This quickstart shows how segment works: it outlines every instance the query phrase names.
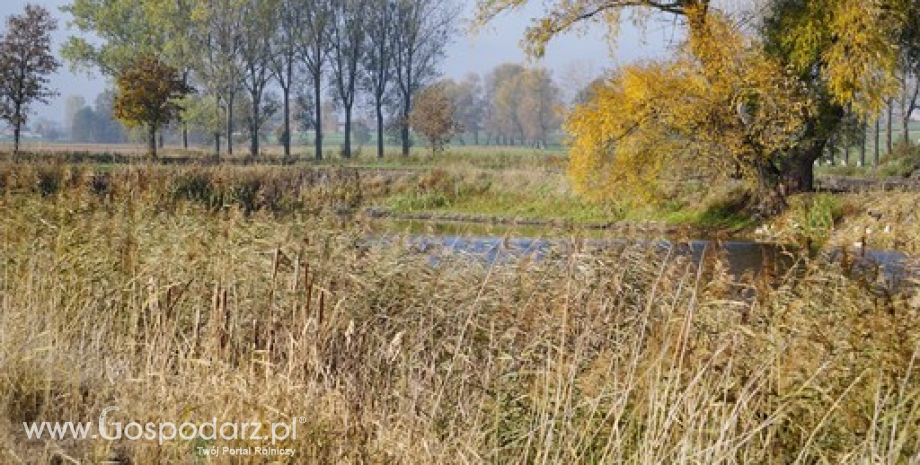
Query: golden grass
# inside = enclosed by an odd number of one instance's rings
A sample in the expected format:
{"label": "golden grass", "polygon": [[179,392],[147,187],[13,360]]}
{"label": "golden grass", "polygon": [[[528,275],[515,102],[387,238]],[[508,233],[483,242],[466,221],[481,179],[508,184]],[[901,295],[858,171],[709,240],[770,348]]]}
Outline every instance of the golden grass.
{"label": "golden grass", "polygon": [[[22,421],[94,421],[105,406],[122,408],[115,421],[282,421],[302,415],[309,420],[284,447],[297,448],[295,459],[242,457],[234,463],[771,463],[907,463],[920,454],[920,382],[915,371],[920,318],[914,290],[888,294],[831,264],[807,263],[795,274],[772,269],[742,286],[731,282],[715,252],[700,265],[633,245],[493,265],[447,255],[434,267],[428,254],[413,253],[401,244],[374,244],[365,227],[316,212],[278,216],[263,208],[246,213],[237,205],[216,209],[195,201],[161,202],[183,172],[135,174],[115,184],[115,196],[98,195],[86,188],[86,178],[63,176],[62,187],[43,197],[41,189],[5,189],[0,201],[0,426],[0,463],[41,463],[68,458],[94,463],[107,459],[136,463],[202,463],[196,447],[214,445],[202,440],[168,442],[162,446],[144,441],[26,441]],[[9,168],[6,181],[32,176]],[[127,196],[130,180],[149,184]]]}
{"label": "golden grass", "polygon": [[802,194],[792,199],[790,209],[779,217],[772,220],[760,230],[766,238],[787,242],[803,242],[810,240],[815,243],[858,252],[863,249],[894,250],[913,255],[920,253],[920,230],[917,206],[920,194],[913,192],[862,192],[846,194]]}

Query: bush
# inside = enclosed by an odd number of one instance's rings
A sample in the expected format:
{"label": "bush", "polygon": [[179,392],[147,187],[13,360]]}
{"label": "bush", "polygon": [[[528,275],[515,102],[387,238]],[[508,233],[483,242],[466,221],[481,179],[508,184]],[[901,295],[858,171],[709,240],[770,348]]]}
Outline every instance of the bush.
{"label": "bush", "polygon": [[909,144],[905,145],[903,141],[897,144],[891,153],[884,159],[884,163],[879,168],[879,174],[892,177],[909,177],[920,169],[920,146]]}
{"label": "bush", "polygon": [[826,242],[836,226],[846,213],[849,206],[841,200],[839,196],[832,194],[821,193],[817,194],[797,196],[791,201],[789,218],[793,223],[793,227],[797,232],[798,240],[802,243],[810,244],[816,247]]}

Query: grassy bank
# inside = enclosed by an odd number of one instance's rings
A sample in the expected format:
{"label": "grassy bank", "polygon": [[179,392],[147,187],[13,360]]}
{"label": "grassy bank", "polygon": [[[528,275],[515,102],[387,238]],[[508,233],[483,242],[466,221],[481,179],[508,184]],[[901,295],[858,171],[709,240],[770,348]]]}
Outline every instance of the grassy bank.
{"label": "grassy bank", "polygon": [[428,212],[441,215],[460,214],[535,219],[555,219],[583,223],[600,223],[623,217],[615,211],[582,199],[569,189],[564,180],[564,174],[556,171],[533,169],[505,169],[499,172],[477,169],[454,169],[436,168],[405,179],[403,184],[396,186],[383,204],[397,214]]}
{"label": "grassy bank", "polygon": [[[716,253],[699,265],[634,246],[493,265],[447,255],[433,267],[431,257],[400,244],[368,244],[366,226],[334,215],[348,180],[313,182],[308,177],[277,177],[259,184],[255,203],[226,201],[241,173],[191,182],[190,171],[117,172],[107,183],[81,172],[66,171],[55,189],[41,189],[57,177],[9,169],[0,200],[0,430],[0,462],[31,463],[116,460],[120,463],[203,463],[199,447],[264,445],[260,441],[191,439],[156,442],[94,439],[75,441],[27,440],[22,421],[94,421],[106,406],[120,407],[107,420],[126,422],[286,421],[304,416],[296,437],[277,445],[298,450],[294,459],[242,457],[236,463],[905,463],[920,454],[920,379],[915,371],[920,324],[916,292],[887,293],[835,264],[812,262],[793,275],[770,269],[739,284],[730,282]],[[295,213],[279,215],[274,207],[303,201]],[[285,187],[283,195],[268,197],[269,186]],[[198,185],[211,190],[178,189]]]}
{"label": "grassy bank", "polygon": [[788,243],[810,244],[814,246],[845,249],[858,252],[863,249],[894,250],[915,256],[920,253],[920,232],[917,209],[918,194],[913,192],[864,192],[845,194],[832,194],[824,193],[799,195],[790,200],[790,208],[782,215],[759,227],[755,236],[760,239]]}
{"label": "grassy bank", "polygon": [[692,199],[676,200],[653,205],[605,205],[587,200],[573,190],[565,173],[565,158],[561,153],[516,147],[506,148],[463,147],[438,157],[415,153],[408,158],[393,154],[381,160],[365,156],[349,160],[332,159],[319,162],[306,159],[284,160],[269,156],[250,161],[244,157],[213,159],[200,154],[180,152],[168,153],[155,163],[138,156],[113,153],[39,153],[23,155],[18,161],[0,161],[0,170],[19,169],[46,172],[52,169],[110,173],[117,178],[128,172],[153,172],[158,179],[168,175],[175,181],[194,176],[209,182],[216,189],[236,184],[245,177],[243,191],[261,187],[260,179],[272,184],[275,179],[320,172],[342,173],[353,169],[359,181],[353,186],[360,191],[360,199],[351,198],[344,202],[351,208],[371,208],[385,211],[397,217],[473,218],[487,222],[493,220],[520,220],[574,226],[600,226],[621,223],[628,226],[652,224],[656,229],[684,226],[709,234],[720,231],[740,231],[752,222],[738,211],[730,186],[713,191],[702,185]]}
{"label": "grassy bank", "polygon": [[142,196],[162,207],[186,200],[212,210],[238,207],[248,212],[264,210],[277,214],[332,212],[359,215],[364,212],[400,219],[461,221],[482,223],[523,224],[569,228],[608,228],[623,235],[633,230],[646,236],[747,237],[786,243],[836,247],[862,244],[865,248],[890,249],[916,254],[920,249],[913,209],[916,193],[904,192],[799,195],[790,199],[790,207],[779,218],[755,221],[748,210],[749,198],[738,186],[699,187],[684,198],[653,204],[613,205],[592,202],[574,192],[558,160],[553,155],[478,151],[442,159],[414,157],[370,163],[365,159],[342,162],[250,165],[181,163],[175,164],[152,164],[113,155],[69,154],[64,162],[48,163],[49,157],[40,155],[15,162],[0,160],[0,193],[36,193],[47,196],[73,188],[111,199]]}
{"label": "grassy bank", "polygon": [[404,214],[455,215],[532,219],[580,224],[603,224],[625,218],[622,212],[583,200],[568,188],[562,173],[547,169],[487,169],[455,166],[446,168],[407,167],[370,169],[348,165],[264,166],[128,165],[27,163],[0,163],[0,192],[33,193],[50,196],[68,189],[76,189],[107,198],[146,196],[158,204],[173,204],[179,201],[190,201],[211,209],[236,206],[248,211],[263,209],[281,214],[311,212],[319,208],[355,213],[371,208],[382,208],[397,216]]}

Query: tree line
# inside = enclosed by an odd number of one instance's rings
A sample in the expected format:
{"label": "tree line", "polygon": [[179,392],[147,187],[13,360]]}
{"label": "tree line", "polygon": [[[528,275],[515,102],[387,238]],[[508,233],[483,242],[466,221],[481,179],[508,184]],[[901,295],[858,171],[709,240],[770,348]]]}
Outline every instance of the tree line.
{"label": "tree line", "polygon": [[419,98],[420,104],[415,110],[418,114],[410,118],[410,124],[434,146],[452,139],[461,144],[524,146],[536,148],[547,148],[552,141],[557,143],[565,108],[570,103],[565,101],[560,87],[547,69],[539,67],[529,67],[514,63],[503,63],[481,76],[476,73],[469,73],[463,80],[445,79],[432,84]]}
{"label": "tree line", "polygon": [[[267,123],[280,121],[277,137],[289,157],[296,123],[301,130],[314,132],[316,158],[323,158],[323,133],[336,128],[340,114],[344,117],[342,156],[352,156],[353,134],[366,138],[365,123],[354,115],[359,107],[370,107],[376,128],[378,157],[383,155],[388,132],[407,154],[411,143],[412,116],[418,96],[442,93],[451,136],[461,143],[547,146],[561,126],[562,93],[549,71],[506,62],[483,76],[474,73],[459,82],[449,79],[436,82],[439,61],[455,29],[456,5],[430,0],[243,0],[115,1],[78,0],[63,9],[73,15],[75,27],[102,39],[92,42],[80,37],[69,38],[62,53],[78,69],[99,71],[118,85],[100,96],[93,108],[70,97],[65,121],[74,141],[108,143],[123,142],[129,137],[124,126],[143,128],[154,154],[169,124],[177,120],[184,147],[188,147],[190,134],[210,133],[215,152],[233,154],[235,135],[241,132],[248,136],[250,157],[258,154]],[[24,76],[33,79],[30,102],[45,102],[56,94],[47,88],[47,77],[61,66],[50,49],[50,34],[57,26],[47,9],[30,4],[22,17],[9,24],[6,43],[16,39],[20,52],[38,53],[44,61]],[[28,106],[19,103],[19,112],[7,110],[9,121],[25,122]],[[17,68],[13,59],[6,59],[11,70]]]}
{"label": "tree line", "polygon": [[[408,154],[411,143],[408,122],[416,94],[437,76],[439,63],[455,30],[458,7],[452,1],[434,0],[168,0],[77,0],[63,9],[73,16],[75,28],[98,37],[98,42],[72,36],[64,46],[63,56],[79,67],[100,71],[119,82],[117,96],[134,95],[133,101],[115,109],[126,122],[144,125],[150,130],[151,147],[155,150],[155,134],[169,120],[179,117],[187,147],[189,128],[211,133],[215,152],[234,153],[234,135],[239,129],[248,133],[250,157],[260,153],[260,137],[267,122],[280,110],[283,119],[281,136],[285,157],[290,157],[295,103],[307,108],[302,123],[314,130],[315,158],[323,159],[323,97],[328,92],[344,117],[345,133],[342,156],[351,157],[354,111],[360,98],[369,97],[376,109],[378,138],[382,140],[388,115],[400,122],[402,153]],[[167,91],[138,81],[154,72],[175,85]],[[166,103],[182,100],[176,109]]]}

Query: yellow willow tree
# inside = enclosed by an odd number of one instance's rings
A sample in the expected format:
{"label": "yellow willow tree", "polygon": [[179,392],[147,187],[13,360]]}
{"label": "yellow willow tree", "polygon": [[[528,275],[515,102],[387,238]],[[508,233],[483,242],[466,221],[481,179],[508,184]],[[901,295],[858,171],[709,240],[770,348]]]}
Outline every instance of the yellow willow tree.
{"label": "yellow willow tree", "polygon": [[[526,35],[525,46],[533,55],[540,55],[553,37],[587,22],[600,22],[610,29],[612,38],[625,12],[640,21],[653,12],[678,16],[686,29],[686,40],[670,60],[629,66],[616,71],[588,102],[572,112],[566,125],[572,135],[571,175],[579,189],[594,198],[623,197],[629,190],[648,200],[690,176],[711,182],[722,175],[746,179],[758,201],[756,207],[768,215],[783,207],[786,195],[813,189],[813,166],[839,125],[848,106],[866,116],[876,111],[894,90],[898,38],[913,0],[762,0],[755,10],[763,13],[756,26],[741,30],[728,11],[711,0],[567,0],[551,3],[544,18],[537,19]],[[486,22],[499,13],[523,6],[527,0],[480,0],[478,21]]]}
{"label": "yellow willow tree", "polygon": [[814,109],[808,95],[778,62],[751,45],[721,17],[712,14],[708,19],[707,34],[692,35],[673,60],[638,64],[621,68],[604,85],[598,86],[589,102],[575,108],[568,116],[566,128],[571,136],[569,171],[577,190],[594,199],[623,198],[624,189],[643,201],[650,201],[675,191],[691,177],[705,179],[707,183],[726,177],[740,177],[750,181],[765,199],[774,200],[769,164],[795,149],[799,134],[805,131],[805,122]]}

